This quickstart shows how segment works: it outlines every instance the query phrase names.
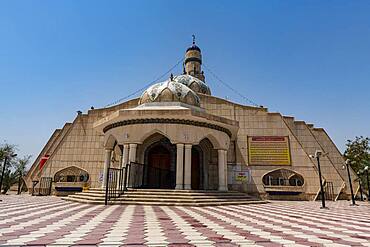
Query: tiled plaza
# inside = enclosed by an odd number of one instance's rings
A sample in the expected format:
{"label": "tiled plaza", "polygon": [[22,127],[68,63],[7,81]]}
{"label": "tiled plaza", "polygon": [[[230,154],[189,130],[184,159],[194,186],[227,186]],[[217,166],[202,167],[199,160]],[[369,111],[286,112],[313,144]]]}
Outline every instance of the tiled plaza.
{"label": "tiled plaza", "polygon": [[114,206],[91,205],[67,202],[55,197],[38,197],[9,195],[0,197],[0,246],[17,246],[22,245],[47,246],[92,246],[96,245],[107,246],[280,246],[370,246],[370,204],[363,202],[358,206],[350,206],[348,201],[328,202],[329,210],[320,209],[320,202],[273,202],[268,204],[212,207],[178,207],[156,206]]}

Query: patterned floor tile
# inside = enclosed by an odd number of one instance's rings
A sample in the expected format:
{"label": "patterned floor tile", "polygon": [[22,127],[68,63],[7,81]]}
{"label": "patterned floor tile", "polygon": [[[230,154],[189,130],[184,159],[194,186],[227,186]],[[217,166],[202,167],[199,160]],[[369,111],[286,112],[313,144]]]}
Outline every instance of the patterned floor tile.
{"label": "patterned floor tile", "polygon": [[17,196],[13,195],[6,196],[0,195],[0,246],[85,246],[168,246],[179,247],[202,246],[218,246],[222,247],[237,246],[326,246],[330,247],[341,246],[370,246],[370,204],[366,202],[359,202],[357,207],[351,207],[349,201],[328,202],[328,210],[320,209],[320,202],[274,202],[267,204],[206,207],[136,206],[132,205],[126,206],[115,205],[111,206],[82,204],[63,201],[56,197],[34,197],[26,195]]}

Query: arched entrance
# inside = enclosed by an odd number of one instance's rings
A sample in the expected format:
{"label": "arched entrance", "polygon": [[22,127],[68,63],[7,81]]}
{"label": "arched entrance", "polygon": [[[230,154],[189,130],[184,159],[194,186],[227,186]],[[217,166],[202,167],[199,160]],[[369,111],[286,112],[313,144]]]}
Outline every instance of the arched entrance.
{"label": "arched entrance", "polygon": [[175,151],[173,146],[166,137],[154,143],[147,148],[145,152],[144,177],[144,182],[143,187],[147,188],[170,189],[174,189],[175,187]]}
{"label": "arched entrance", "polygon": [[202,150],[197,146],[196,146],[192,148],[191,171],[191,188],[194,190],[198,190],[203,189],[202,182],[202,175],[203,175],[201,171],[202,171],[201,167],[203,166],[201,157],[202,159]]}

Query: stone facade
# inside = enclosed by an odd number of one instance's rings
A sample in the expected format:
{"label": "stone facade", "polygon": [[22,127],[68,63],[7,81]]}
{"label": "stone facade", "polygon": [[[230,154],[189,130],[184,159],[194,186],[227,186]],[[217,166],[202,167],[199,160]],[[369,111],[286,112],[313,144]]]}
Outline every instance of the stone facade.
{"label": "stone facade", "polygon": [[[318,168],[316,162],[308,156],[321,149],[326,155],[321,158],[321,168],[326,185],[332,187],[333,199],[347,198],[349,194],[348,178],[342,167],[344,163],[343,157],[324,130],[302,121],[295,121],[293,117],[283,116],[279,113],[270,113],[266,108],[246,106],[212,96],[208,88],[205,94],[192,88],[199,89],[200,84],[188,89],[185,83],[181,86],[167,91],[166,96],[156,95],[151,103],[149,91],[143,93],[143,98],[134,99],[111,107],[90,110],[85,114],[79,114],[72,123],[68,123],[61,129],[56,130],[35,161],[27,176],[28,187],[32,188],[32,181],[45,177],[54,177],[57,172],[72,166],[88,172],[90,188],[102,187],[106,178],[107,167],[124,167],[130,162],[138,162],[146,165],[152,161],[148,154],[150,147],[163,139],[167,139],[167,149],[171,154],[171,170],[176,173],[174,189],[194,189],[194,180],[198,189],[236,190],[272,199],[313,200],[317,198],[319,190]],[[262,164],[256,165],[250,164],[248,155],[248,137],[287,137],[289,141],[290,165]],[[201,57],[200,50],[197,46],[187,51],[187,59],[186,70],[198,72],[197,77],[204,80],[204,76],[201,70]],[[184,90],[199,98],[199,103],[182,99],[183,95],[177,90]],[[274,172],[281,174],[291,174],[279,179],[278,184],[266,184],[266,181],[272,181]],[[237,176],[241,173],[250,176],[241,180]],[[49,159],[40,167],[41,158]],[[198,171],[195,180],[191,169]],[[351,177],[356,179],[356,174],[352,171]],[[196,55],[196,59],[191,59],[192,52]],[[291,180],[294,178],[300,178],[305,181]],[[154,154],[154,160],[161,155]],[[283,179],[290,179],[288,185]],[[200,167],[193,167],[195,162]],[[358,185],[353,183],[355,190]],[[194,162],[194,156],[199,160]],[[291,182],[297,183],[292,187]],[[172,76],[167,84],[173,80]]]}

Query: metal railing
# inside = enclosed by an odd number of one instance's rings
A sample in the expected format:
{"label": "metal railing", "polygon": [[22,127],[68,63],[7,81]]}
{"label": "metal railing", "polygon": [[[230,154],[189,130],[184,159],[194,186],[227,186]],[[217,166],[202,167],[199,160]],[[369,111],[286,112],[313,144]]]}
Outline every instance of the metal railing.
{"label": "metal railing", "polygon": [[[323,183],[324,189],[324,195],[326,200],[328,200],[335,201],[336,199],[335,195],[334,190],[333,182],[328,181],[324,181]],[[319,190],[318,194],[315,200],[321,200],[321,191]]]}
{"label": "metal railing", "polygon": [[126,178],[126,168],[120,168],[122,169],[116,168],[108,168],[108,170],[105,188],[106,189],[105,193],[105,205],[107,205],[110,199],[119,197],[124,191],[125,190]]}
{"label": "metal railing", "polygon": [[296,186],[300,187],[303,186],[303,182],[301,180],[295,179],[277,178],[269,178],[266,182],[266,184],[264,185],[271,186]]}
{"label": "metal railing", "polygon": [[39,182],[38,180],[34,180],[33,182],[32,180],[32,196],[36,195],[35,194],[35,189],[37,185]]}
{"label": "metal railing", "polygon": [[[31,181],[33,182],[32,191],[32,195],[46,196],[51,194],[52,184],[52,177],[42,177],[41,176],[40,181]],[[36,186],[39,185],[38,187]]]}
{"label": "metal railing", "polygon": [[110,201],[121,196],[129,188],[169,188],[173,187],[175,182],[174,175],[174,171],[159,168],[135,162],[131,162],[125,166],[127,167],[119,168],[108,168],[108,171],[106,175],[105,194],[105,206]]}

